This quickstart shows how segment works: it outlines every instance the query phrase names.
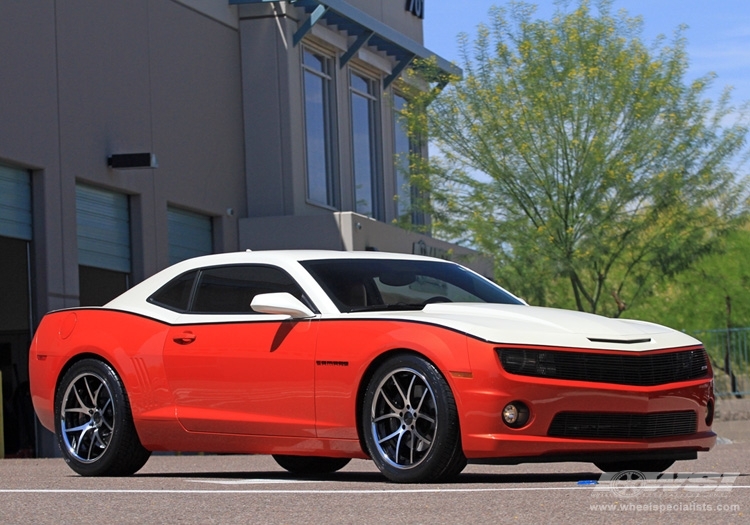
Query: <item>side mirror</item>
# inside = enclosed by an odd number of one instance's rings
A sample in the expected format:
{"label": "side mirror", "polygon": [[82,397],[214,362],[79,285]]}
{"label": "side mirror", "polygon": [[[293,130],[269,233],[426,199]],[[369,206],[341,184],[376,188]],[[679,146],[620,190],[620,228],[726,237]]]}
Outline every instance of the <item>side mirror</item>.
{"label": "side mirror", "polygon": [[254,297],[251,303],[251,307],[253,311],[266,314],[287,315],[294,319],[299,319],[311,317],[315,315],[311,310],[300,301],[289,293],[284,292],[274,293],[259,294]]}

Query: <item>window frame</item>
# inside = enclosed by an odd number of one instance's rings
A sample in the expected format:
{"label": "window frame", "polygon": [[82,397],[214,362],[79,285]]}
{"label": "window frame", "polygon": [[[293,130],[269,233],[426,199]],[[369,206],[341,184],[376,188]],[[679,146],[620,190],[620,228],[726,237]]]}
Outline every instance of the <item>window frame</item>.
{"label": "window frame", "polygon": [[[331,53],[305,43],[300,48],[301,81],[305,176],[305,198],[307,203],[313,205],[335,210],[340,208],[339,180],[338,165],[336,161],[337,128],[336,123],[336,87],[335,56]],[[315,76],[321,81],[323,122],[324,158],[325,167],[324,174],[324,180],[326,197],[324,201],[319,200],[312,193],[310,158],[311,154],[309,125],[311,116],[309,111],[307,97],[309,87],[307,81],[309,75]],[[320,71],[307,64],[305,58],[308,53],[321,60],[322,66]]]}
{"label": "window frame", "polygon": [[[348,88],[347,92],[350,111],[349,130],[351,157],[352,191],[352,208],[354,212],[369,216],[381,222],[385,220],[384,211],[384,176],[381,158],[383,147],[382,141],[381,104],[381,97],[379,93],[380,79],[373,75],[358,68],[349,67],[347,80]],[[369,173],[369,190],[371,199],[369,211],[358,209],[358,198],[357,185],[358,181],[357,164],[357,143],[355,139],[355,96],[367,101],[368,131]],[[367,84],[367,91],[363,91],[352,84],[354,75]]]}

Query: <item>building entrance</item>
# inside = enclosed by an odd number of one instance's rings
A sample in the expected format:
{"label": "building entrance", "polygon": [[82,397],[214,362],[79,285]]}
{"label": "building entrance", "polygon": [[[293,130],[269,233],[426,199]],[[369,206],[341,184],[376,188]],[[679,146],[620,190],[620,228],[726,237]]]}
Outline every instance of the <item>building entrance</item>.
{"label": "building entrance", "polygon": [[34,425],[34,414],[29,389],[28,366],[28,354],[31,337],[31,316],[29,256],[30,241],[0,236],[0,317],[0,371],[2,375],[2,409],[4,448],[4,457],[33,457],[35,440]]}

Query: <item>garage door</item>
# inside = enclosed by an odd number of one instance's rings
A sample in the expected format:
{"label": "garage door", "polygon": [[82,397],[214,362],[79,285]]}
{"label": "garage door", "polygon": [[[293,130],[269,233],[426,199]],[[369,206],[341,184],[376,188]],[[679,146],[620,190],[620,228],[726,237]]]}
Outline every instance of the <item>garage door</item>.
{"label": "garage door", "polygon": [[0,165],[0,236],[28,240],[32,239],[31,183],[28,171],[15,169]]}
{"label": "garage door", "polygon": [[212,253],[212,227],[211,218],[207,216],[174,208],[167,209],[168,221],[169,264],[173,264],[189,258]]}
{"label": "garage door", "polygon": [[131,271],[130,228],[128,199],[126,195],[107,191],[83,185],[76,185],[77,236],[79,265],[127,273]]}

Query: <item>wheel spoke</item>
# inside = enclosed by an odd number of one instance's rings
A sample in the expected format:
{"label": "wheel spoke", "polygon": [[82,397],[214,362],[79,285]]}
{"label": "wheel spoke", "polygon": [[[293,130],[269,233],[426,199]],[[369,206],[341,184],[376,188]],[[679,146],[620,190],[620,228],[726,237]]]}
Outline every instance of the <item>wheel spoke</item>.
{"label": "wheel spoke", "polygon": [[406,405],[410,405],[411,398],[412,394],[412,391],[416,378],[415,374],[414,376],[413,374],[407,390],[406,399]]}
{"label": "wheel spoke", "polygon": [[[75,447],[75,451],[74,451],[77,456],[80,456],[80,448],[84,440],[84,438],[92,427],[90,426],[89,426],[83,430],[78,436],[78,438]],[[89,458],[86,459],[90,459],[90,457]],[[90,451],[89,454],[90,455]]]}
{"label": "wheel spoke", "polygon": [[423,436],[415,429],[411,430],[415,436],[421,441],[419,442],[423,442],[428,446],[432,444],[431,440]]}
{"label": "wheel spoke", "polygon": [[90,414],[90,409],[84,408],[66,408],[68,409],[64,409],[65,416],[66,415],[72,413],[79,413],[84,415],[87,416]]}
{"label": "wheel spoke", "polygon": [[65,432],[70,433],[78,432],[88,428],[92,425],[90,421],[86,423],[77,427],[71,428],[64,428]]}
{"label": "wheel spoke", "polygon": [[426,388],[421,398],[420,399],[418,404],[416,408],[416,412],[420,412],[423,404],[426,398],[431,394],[429,389]]}
{"label": "wheel spoke", "polygon": [[403,434],[402,429],[399,427],[398,429],[389,435],[379,440],[378,443],[383,443],[392,439],[398,435]]}
{"label": "wheel spoke", "polygon": [[87,406],[81,398],[77,388],[76,389],[74,384],[73,386],[73,391],[80,407],[84,408],[83,409],[89,410],[92,408]]}
{"label": "wheel spoke", "polygon": [[399,433],[395,448],[395,458],[396,463],[399,463],[401,445],[404,434],[402,431],[401,433]]}
{"label": "wheel spoke", "polygon": [[388,413],[381,416],[374,418],[373,421],[375,423],[386,420],[387,419],[393,418],[400,419],[400,416],[396,413]]}
{"label": "wheel spoke", "polygon": [[395,374],[391,376],[391,378],[397,389],[403,401],[404,407],[408,404],[408,400],[396,379]]}
{"label": "wheel spoke", "polygon": [[86,387],[89,397],[89,399],[92,403],[93,407],[96,407],[96,397],[92,391],[87,377],[84,378],[84,383]]}
{"label": "wheel spoke", "polygon": [[387,396],[385,391],[381,389],[379,393],[383,398],[385,402],[386,402],[393,412],[397,414],[399,410]]}

